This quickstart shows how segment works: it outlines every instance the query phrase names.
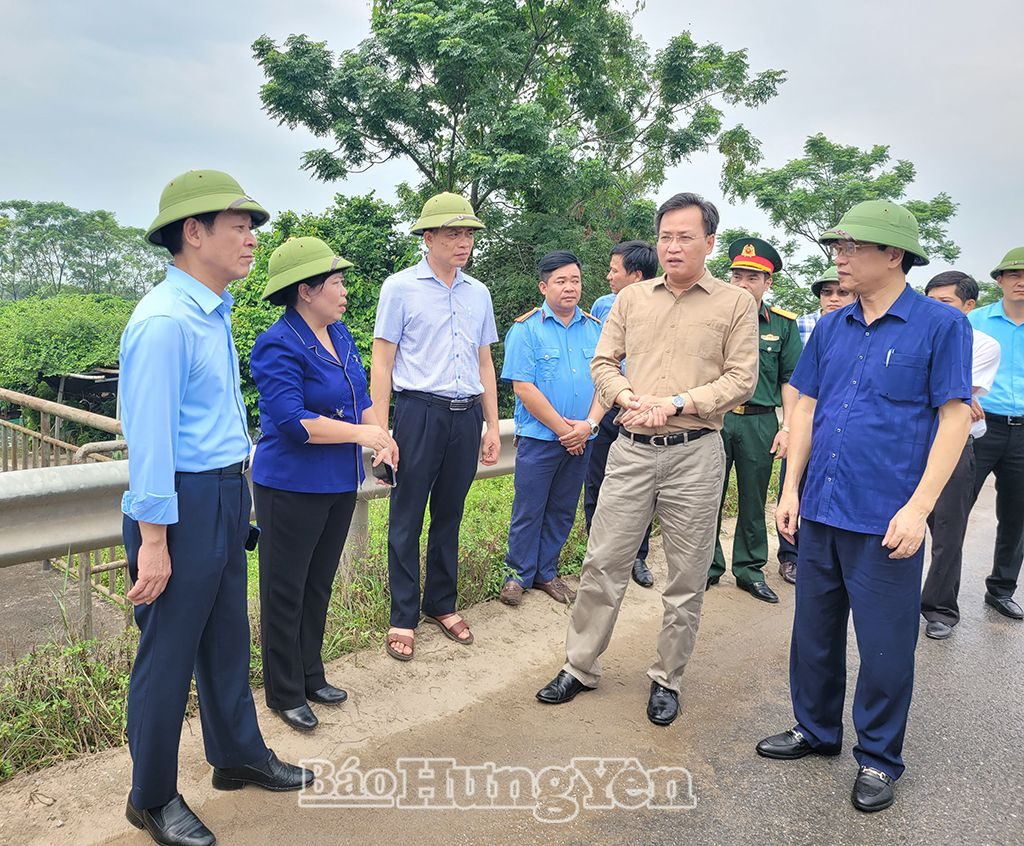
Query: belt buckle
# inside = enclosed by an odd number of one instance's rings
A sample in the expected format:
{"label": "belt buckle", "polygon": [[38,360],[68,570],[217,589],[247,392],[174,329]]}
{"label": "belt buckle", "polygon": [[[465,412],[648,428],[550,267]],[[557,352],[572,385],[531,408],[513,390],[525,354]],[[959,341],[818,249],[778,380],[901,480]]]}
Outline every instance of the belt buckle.
{"label": "belt buckle", "polygon": [[1007,419],[1007,426],[1024,426],[1024,416],[1016,416],[1008,415],[1006,419]]}
{"label": "belt buckle", "polygon": [[746,409],[744,405],[740,405],[732,409],[732,413],[739,415],[743,415],[746,413]]}
{"label": "belt buckle", "polygon": [[469,400],[461,399],[454,399],[449,402],[449,410],[455,412],[468,410],[469,406]]}
{"label": "belt buckle", "polygon": [[667,439],[668,435],[663,434],[661,435],[655,435],[651,436],[650,444],[657,446],[667,446],[668,444]]}

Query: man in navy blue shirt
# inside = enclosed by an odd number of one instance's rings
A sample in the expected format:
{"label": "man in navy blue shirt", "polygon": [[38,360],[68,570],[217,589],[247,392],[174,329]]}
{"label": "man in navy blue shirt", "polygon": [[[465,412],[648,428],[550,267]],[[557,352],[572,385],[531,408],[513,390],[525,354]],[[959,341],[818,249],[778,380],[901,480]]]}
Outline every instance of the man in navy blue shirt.
{"label": "man in navy blue shirt", "polygon": [[263,742],[249,685],[250,633],[247,612],[247,544],[251,498],[244,474],[251,446],[239,384],[238,360],[231,334],[229,283],[248,275],[257,241],[253,230],[270,216],[226,173],[200,169],[172,179],[161,195],[159,213],[146,235],[150,242],[167,248],[173,258],[165,279],[138,303],[121,337],[121,415],[129,446],[129,490],[123,498],[125,549],[133,584],[128,594],[141,635],[128,693],[127,734],[133,764],[132,785],[125,812],[129,821],[161,844],[212,845],[216,840],[177,791],[177,760],[181,728],[193,674],[196,680],[207,760],[214,766],[213,787],[228,790],[250,783],[275,791],[297,789],[312,780],[312,772],[280,762]]}
{"label": "man in navy blue shirt", "polygon": [[[841,285],[859,295],[859,301],[822,318],[812,334],[790,382],[801,394],[792,424],[787,478],[777,511],[778,530],[791,539],[802,517],[795,615],[790,660],[790,687],[796,726],[756,744],[760,756],[792,760],[809,754],[836,755],[841,751],[848,619],[852,609],[861,663],[852,709],[858,740],[853,751],[860,767],[850,799],[855,807],[864,812],[880,811],[894,802],[893,784],[905,770],[901,753],[912,692],[926,521],[961,455],[970,425],[972,335],[965,315],[910,289],[904,276],[912,266],[927,264],[915,218],[908,210],[885,200],[860,203],[820,237],[834,254]],[[807,469],[806,483],[800,500],[797,485]]]}

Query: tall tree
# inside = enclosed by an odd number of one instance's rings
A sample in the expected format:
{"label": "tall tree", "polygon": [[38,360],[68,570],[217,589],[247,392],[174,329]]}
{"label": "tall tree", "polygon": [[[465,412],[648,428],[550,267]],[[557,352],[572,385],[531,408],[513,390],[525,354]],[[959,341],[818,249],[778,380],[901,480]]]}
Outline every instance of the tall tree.
{"label": "tall tree", "polygon": [[914,165],[905,159],[892,162],[888,145],[876,145],[866,150],[833,142],[818,133],[804,143],[804,155],[777,168],[755,169],[741,163],[727,162],[723,169],[721,184],[727,197],[744,201],[752,199],[757,207],[767,213],[771,223],[788,235],[802,239],[815,247],[814,254],[791,266],[793,273],[809,279],[819,274],[830,262],[828,251],[818,243],[819,234],[834,225],[854,205],[865,200],[886,199],[904,204],[918,219],[923,245],[930,256],[952,262],[960,255],[959,247],[948,237],[947,227],[957,208],[948,193],[940,193],[930,200],[906,200],[905,194],[917,175]]}

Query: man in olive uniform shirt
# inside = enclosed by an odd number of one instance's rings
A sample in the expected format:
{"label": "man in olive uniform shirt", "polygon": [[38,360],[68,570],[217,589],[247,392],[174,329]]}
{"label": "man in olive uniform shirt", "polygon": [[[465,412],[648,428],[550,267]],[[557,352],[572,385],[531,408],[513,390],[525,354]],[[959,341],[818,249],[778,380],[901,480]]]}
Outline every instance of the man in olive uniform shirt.
{"label": "man in olive uniform shirt", "polygon": [[[772,283],[774,273],[782,269],[782,261],[776,249],[760,238],[746,237],[733,241],[729,247],[732,283],[749,291],[757,303],[759,331],[759,378],[753,395],[749,401],[726,414],[722,434],[726,457],[726,490],[730,468],[735,466],[739,504],[733,547],[732,569],[737,585],[759,600],[776,604],[779,598],[766,583],[763,571],[768,555],[768,542],[764,508],[774,460],[785,458],[788,439],[788,419],[798,396],[787,384],[803,349],[794,313],[765,305],[762,300]],[[726,568],[720,537],[721,509],[718,517],[719,535],[708,577],[708,586],[716,585]],[[776,413],[778,405],[783,406],[783,421],[780,429]]]}

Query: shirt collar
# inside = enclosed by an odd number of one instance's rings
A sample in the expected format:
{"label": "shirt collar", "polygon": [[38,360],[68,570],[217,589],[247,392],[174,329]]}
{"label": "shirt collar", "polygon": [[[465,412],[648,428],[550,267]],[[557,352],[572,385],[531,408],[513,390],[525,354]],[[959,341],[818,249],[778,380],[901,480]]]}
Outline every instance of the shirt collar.
{"label": "shirt collar", "polygon": [[[718,281],[705,266],[703,274],[688,291],[698,286],[708,293],[712,293],[715,284]],[[666,273],[655,278],[654,283],[655,287],[661,286],[666,287]]]}
{"label": "shirt collar", "polygon": [[[339,362],[330,355],[302,317],[295,309],[288,307],[282,318],[300,339],[303,344],[310,350],[323,353],[322,357],[336,364]],[[328,324],[327,329],[329,335],[334,343],[335,349],[339,356],[342,354],[338,344],[339,334],[335,324]]]}
{"label": "shirt collar", "polygon": [[[543,321],[549,318],[553,319],[561,323],[561,321],[554,312],[546,310],[546,303],[540,307],[540,314]],[[583,319],[583,315],[581,309],[577,306],[569,323],[570,326],[575,323]]]}
{"label": "shirt collar", "polygon": [[[908,321],[918,295],[910,285],[905,283],[904,289],[897,299],[889,308],[883,317],[891,315],[900,319],[905,323]],[[854,319],[866,326],[861,300],[858,298],[847,313],[846,320]]]}
{"label": "shirt collar", "polygon": [[[434,280],[448,287],[444,281],[439,279],[424,256],[417,265],[415,273],[417,279],[421,279]],[[466,281],[461,268],[456,268],[455,276],[451,288]]]}
{"label": "shirt collar", "polygon": [[189,274],[174,265],[169,264],[166,279],[176,288],[191,298],[207,316],[217,309],[223,304],[232,307],[234,301],[232,296],[226,289],[220,296]]}

